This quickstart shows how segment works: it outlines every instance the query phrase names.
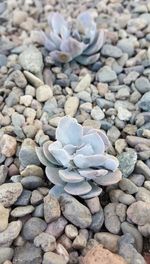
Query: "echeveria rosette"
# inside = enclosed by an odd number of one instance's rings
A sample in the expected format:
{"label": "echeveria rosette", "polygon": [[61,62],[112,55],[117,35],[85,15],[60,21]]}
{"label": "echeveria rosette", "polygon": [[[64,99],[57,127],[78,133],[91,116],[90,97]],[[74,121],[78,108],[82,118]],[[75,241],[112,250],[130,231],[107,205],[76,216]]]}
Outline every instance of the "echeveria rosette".
{"label": "echeveria rosette", "polygon": [[104,30],[97,31],[96,24],[91,15],[89,11],[81,13],[76,20],[75,26],[69,25],[62,15],[58,13],[51,13],[48,17],[48,23],[50,26],[51,30],[49,34],[47,34],[43,31],[38,34],[39,38],[39,42],[42,43],[49,52],[54,62],[65,63],[75,60],[81,64],[85,65],[89,65],[95,63],[99,59],[100,55],[100,50],[104,43]]}
{"label": "echeveria rosette", "polygon": [[117,183],[121,180],[122,174],[118,168],[119,164],[118,160],[113,156],[107,154],[105,150],[109,147],[110,143],[105,133],[99,130],[83,127],[79,124],[78,124],[76,119],[66,116],[61,119],[58,126],[56,130],[56,141],[52,143],[48,142],[44,143],[43,148],[37,148],[37,154],[40,160],[46,167],[46,174],[51,183],[55,184],[50,191],[50,193],[59,196],[62,192],[66,192],[72,195],[77,195],[85,199],[91,198],[100,194],[102,190],[100,186],[106,186]]}

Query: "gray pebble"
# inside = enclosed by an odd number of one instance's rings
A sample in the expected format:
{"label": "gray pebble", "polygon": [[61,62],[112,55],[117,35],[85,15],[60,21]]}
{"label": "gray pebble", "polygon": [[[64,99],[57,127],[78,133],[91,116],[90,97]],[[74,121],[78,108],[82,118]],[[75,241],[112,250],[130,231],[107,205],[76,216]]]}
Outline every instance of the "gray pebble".
{"label": "gray pebble", "polygon": [[50,223],[56,220],[60,217],[61,214],[60,207],[58,200],[54,197],[49,194],[44,198],[44,218],[47,223]]}
{"label": "gray pebble", "polygon": [[0,185],[4,183],[7,177],[8,169],[5,165],[1,165],[0,168]]}
{"label": "gray pebble", "polygon": [[48,252],[44,254],[43,261],[42,263],[45,264],[67,264],[67,262],[64,257],[55,253],[51,252]]}
{"label": "gray pebble", "polygon": [[0,264],[2,264],[7,260],[11,260],[13,256],[14,252],[15,251],[11,248],[7,247],[1,247],[0,250]]}
{"label": "gray pebble", "polygon": [[22,184],[20,183],[5,183],[0,186],[0,203],[2,203],[5,207],[9,207],[16,202],[18,198],[21,194],[23,190]]}
{"label": "gray pebble", "polygon": [[121,57],[122,56],[122,52],[121,49],[115,46],[109,44],[105,44],[101,50],[101,53],[103,56],[116,58],[116,59]]}
{"label": "gray pebble", "polygon": [[132,174],[129,178],[133,183],[139,187],[141,187],[143,185],[145,178],[142,174]]}
{"label": "gray pebble", "polygon": [[48,224],[46,231],[48,233],[52,235],[56,238],[60,237],[64,230],[66,225],[67,225],[68,222],[67,221],[64,217],[61,216],[58,220],[51,222],[53,223]]}
{"label": "gray pebble", "polygon": [[22,165],[22,166],[26,167],[26,166],[31,164],[40,165],[40,162],[38,158],[35,150],[35,146],[36,146],[34,141],[32,139],[26,138],[23,142],[21,146],[21,148],[19,154],[19,158]]}
{"label": "gray pebble", "polygon": [[105,226],[109,232],[113,233],[114,234],[118,234],[120,231],[121,224],[119,218],[116,214],[116,204],[114,203],[109,203],[109,204],[105,206],[104,210]]}
{"label": "gray pebble", "polygon": [[112,234],[108,232],[98,232],[100,233],[96,233],[94,236],[94,239],[104,246],[106,248],[111,251],[115,253],[118,251],[118,246],[117,244],[119,239],[119,235]]}
{"label": "gray pebble", "polygon": [[137,159],[137,155],[135,151],[131,149],[126,152],[123,152],[117,157],[119,161],[119,166],[121,171],[123,175],[123,177],[128,178],[126,177],[130,176],[134,169]]}
{"label": "gray pebble", "polygon": [[135,81],[135,85],[138,91],[143,94],[149,91],[150,91],[150,83],[148,79],[149,78],[144,77],[140,77]]}
{"label": "gray pebble", "polygon": [[103,209],[100,210],[100,211],[92,215],[92,222],[90,226],[90,229],[95,232],[96,232],[100,231],[103,225],[104,221],[104,216]]}
{"label": "gray pebble", "polygon": [[141,201],[150,203],[150,191],[143,187],[139,187],[138,190],[138,192],[136,194],[136,199],[137,201]]}
{"label": "gray pebble", "polygon": [[50,251],[54,251],[56,248],[56,240],[54,236],[50,235],[47,233],[43,233],[45,232],[41,233],[37,236],[35,237],[34,242],[34,243],[36,247],[41,247],[44,252]]}
{"label": "gray pebble", "polygon": [[41,178],[37,176],[25,176],[27,177],[23,177],[21,180],[21,182],[24,188],[26,188],[30,190],[33,190],[39,187],[41,187],[45,185],[45,184],[42,178]]}
{"label": "gray pebble", "polygon": [[29,205],[25,206],[20,206],[19,208],[19,206],[15,208],[11,211],[11,216],[16,217],[14,218],[19,218],[32,213],[34,211],[34,207],[32,205]]}
{"label": "gray pebble", "polygon": [[128,54],[130,58],[134,53],[134,48],[133,44],[128,38],[124,38],[124,39],[119,40],[117,44],[117,45],[123,52]]}
{"label": "gray pebble", "polygon": [[26,243],[25,245],[20,247],[16,247],[15,250],[13,260],[13,264],[32,264],[41,264],[42,262],[42,254],[41,249],[34,246],[34,244],[30,243]]}
{"label": "gray pebble", "polygon": [[124,191],[129,194],[133,194],[137,192],[138,192],[138,188],[131,180],[124,178],[119,182],[119,187]]}
{"label": "gray pebble", "polygon": [[24,226],[23,224],[22,234],[26,241],[27,240],[32,240],[38,235],[46,229],[47,225],[45,221],[41,219],[36,217],[33,217],[31,218],[25,222]]}
{"label": "gray pebble", "polygon": [[105,83],[110,82],[111,82],[117,79],[117,76],[115,72],[108,66],[105,66],[101,68],[97,73],[96,77],[97,81],[102,82],[107,82]]}
{"label": "gray pebble", "polygon": [[147,92],[143,95],[138,104],[139,108],[143,110],[144,111],[148,111],[149,113],[150,109],[150,91],[148,92]]}
{"label": "gray pebble", "polygon": [[4,54],[0,54],[0,69],[2,66],[6,66],[7,62],[7,58]]}
{"label": "gray pebble", "polygon": [[33,211],[32,216],[42,218],[44,218],[44,204],[42,204],[44,203],[40,204],[37,206],[35,208],[34,213]]}
{"label": "gray pebble", "polygon": [[15,205],[20,206],[25,206],[29,204],[30,199],[31,195],[31,191],[27,190],[24,189],[19,197],[15,203]]}

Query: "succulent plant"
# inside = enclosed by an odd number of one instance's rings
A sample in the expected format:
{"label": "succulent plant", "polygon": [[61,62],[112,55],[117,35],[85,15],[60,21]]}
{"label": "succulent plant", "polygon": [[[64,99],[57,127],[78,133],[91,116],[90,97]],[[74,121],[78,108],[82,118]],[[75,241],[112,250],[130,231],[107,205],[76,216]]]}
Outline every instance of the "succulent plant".
{"label": "succulent plant", "polygon": [[74,59],[81,64],[85,65],[89,65],[95,63],[99,59],[100,55],[100,49],[103,45],[104,41],[104,30],[97,30],[95,21],[93,19],[89,11],[81,13],[77,18],[75,25],[67,23],[62,15],[58,13],[51,13],[48,17],[48,23],[51,28],[49,35],[43,32],[39,32],[39,37],[40,41],[50,53],[51,56],[54,62],[66,63],[71,61]]}
{"label": "succulent plant", "polygon": [[44,146],[36,149],[38,157],[42,164],[46,166],[46,175],[50,181],[55,185],[51,188],[50,193],[58,197],[63,191],[73,195],[77,195],[85,199],[91,198],[100,194],[102,190],[100,186],[107,186],[116,183],[121,180],[122,175],[118,167],[119,163],[117,158],[106,153],[106,149],[109,147],[110,143],[107,137],[103,131],[86,127],[83,127],[73,118],[65,116],[60,121],[56,131],[56,141],[52,143],[48,141],[42,145]]}

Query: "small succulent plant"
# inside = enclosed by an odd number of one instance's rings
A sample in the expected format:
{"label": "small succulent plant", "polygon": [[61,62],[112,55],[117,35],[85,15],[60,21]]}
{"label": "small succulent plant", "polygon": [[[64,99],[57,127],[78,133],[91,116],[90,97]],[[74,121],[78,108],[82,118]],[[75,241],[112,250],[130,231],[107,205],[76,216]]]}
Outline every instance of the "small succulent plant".
{"label": "small succulent plant", "polygon": [[43,32],[39,32],[40,41],[50,53],[51,56],[54,62],[66,63],[71,61],[74,59],[81,64],[85,65],[89,65],[95,63],[99,59],[100,55],[100,50],[104,43],[104,30],[97,30],[96,24],[91,15],[90,12],[87,11],[82,13],[77,17],[75,25],[67,23],[62,15],[58,13],[51,13],[48,17],[48,23],[51,28],[49,35]]}
{"label": "small succulent plant", "polygon": [[56,130],[56,141],[52,143],[48,141],[44,143],[42,149],[40,146],[36,149],[38,157],[42,164],[46,166],[46,174],[50,182],[54,184],[50,191],[50,193],[58,197],[62,192],[66,192],[72,195],[77,195],[84,199],[88,199],[99,195],[102,190],[100,186],[107,186],[116,183],[121,180],[122,174],[118,168],[119,162],[114,156],[109,155],[104,151],[109,147],[110,143],[105,133],[100,130],[84,127],[77,123],[76,119],[66,116],[61,119]]}

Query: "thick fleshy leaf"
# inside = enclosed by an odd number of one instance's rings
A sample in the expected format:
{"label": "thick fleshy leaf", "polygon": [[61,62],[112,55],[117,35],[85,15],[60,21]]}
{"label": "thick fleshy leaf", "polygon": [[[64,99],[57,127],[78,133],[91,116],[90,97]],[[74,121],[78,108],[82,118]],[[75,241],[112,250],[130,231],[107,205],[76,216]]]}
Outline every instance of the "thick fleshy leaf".
{"label": "thick fleshy leaf", "polygon": [[63,186],[64,184],[64,183],[60,177],[59,176],[59,168],[55,167],[46,167],[45,172],[47,177],[50,181],[52,183],[56,185]]}
{"label": "thick fleshy leaf", "polygon": [[88,179],[93,179],[97,177],[105,176],[108,172],[108,170],[102,169],[85,169],[83,170],[78,170],[79,174],[84,177]]}
{"label": "thick fleshy leaf", "polygon": [[97,53],[99,50],[100,52],[100,50],[104,43],[104,32],[102,29],[101,31],[97,33],[95,38],[90,46],[84,50],[83,54],[87,55],[91,55]]}
{"label": "thick fleshy leaf", "polygon": [[96,24],[91,15],[90,12],[86,11],[84,12],[82,12],[77,18],[76,22],[78,31],[83,35],[87,36],[90,38],[90,42],[91,44],[94,38],[95,38],[96,32]]}
{"label": "thick fleshy leaf", "polygon": [[53,43],[54,42],[50,40],[46,34],[47,33],[45,33],[42,31],[36,31],[36,29],[33,33],[33,36],[32,37],[34,42],[36,42],[40,44],[44,45],[47,50],[52,51],[56,49],[56,45]]}
{"label": "thick fleshy leaf", "polygon": [[118,168],[116,171],[112,172],[107,172],[109,173],[104,176],[95,178],[94,181],[98,184],[104,186],[106,186],[118,183],[122,178],[122,174],[120,170]]}
{"label": "thick fleshy leaf", "polygon": [[84,169],[92,167],[96,167],[97,168],[103,165],[106,160],[106,155],[98,154],[97,155],[85,156],[81,154],[77,155],[73,158],[73,160],[75,164],[78,168]]}
{"label": "thick fleshy leaf", "polygon": [[[99,133],[91,133],[93,134],[84,135],[82,141],[82,142],[86,144],[90,144],[91,145],[94,152],[94,154],[103,154],[105,149],[105,146],[102,139],[101,138],[98,134]],[[89,154],[90,156],[90,153]]]}
{"label": "thick fleshy leaf", "polygon": [[92,186],[92,190],[88,193],[79,197],[83,198],[81,199],[89,199],[100,195],[102,191],[102,190],[103,189],[98,186],[92,183],[89,184]]}
{"label": "thick fleshy leaf", "polygon": [[117,158],[111,155],[106,154],[106,158],[107,158],[103,165],[106,169],[113,171],[114,171],[118,168],[119,164],[119,162]]}
{"label": "thick fleshy leaf", "polygon": [[102,139],[105,146],[105,150],[109,147],[110,147],[111,144],[107,136],[102,130],[94,129],[86,129],[84,133],[87,134],[97,133]]}
{"label": "thick fleshy leaf", "polygon": [[56,160],[58,161],[58,163],[65,167],[70,167],[71,163],[69,162],[72,160],[72,156],[68,154],[68,152],[63,149],[53,149],[52,148],[51,153]]}
{"label": "thick fleshy leaf", "polygon": [[81,55],[75,58],[76,61],[81,64],[86,66],[87,65],[93,64],[94,63],[99,59],[100,55],[100,53],[96,53],[96,54],[89,56],[87,56]]}
{"label": "thick fleshy leaf", "polygon": [[59,175],[62,180],[69,183],[75,183],[84,181],[84,177],[83,177],[76,171],[70,171],[67,169],[63,170],[59,170]]}
{"label": "thick fleshy leaf", "polygon": [[57,199],[59,199],[62,193],[65,193],[64,188],[64,186],[54,185],[56,186],[54,186],[50,189],[49,194]]}
{"label": "thick fleshy leaf", "polygon": [[36,153],[41,163],[45,166],[53,166],[52,162],[51,164],[50,162],[45,156],[42,148],[40,147],[36,147]]}
{"label": "thick fleshy leaf", "polygon": [[85,145],[76,151],[76,155],[80,154],[87,155],[93,155],[94,153],[92,146],[89,144],[87,144]]}
{"label": "thick fleshy leaf", "polygon": [[61,149],[62,147],[62,145],[60,141],[56,141],[54,142],[50,144],[49,143],[48,149],[50,153],[51,151],[57,149]]}
{"label": "thick fleshy leaf", "polygon": [[56,49],[60,49],[61,41],[62,41],[60,37],[54,32],[52,32],[54,31],[50,32],[50,40],[55,44],[56,48]]}
{"label": "thick fleshy leaf", "polygon": [[91,191],[92,187],[91,186],[88,182],[84,181],[83,182],[77,183],[67,183],[64,188],[65,191],[70,194],[75,195],[83,195]]}
{"label": "thick fleshy leaf", "polygon": [[71,156],[76,150],[76,146],[72,145],[73,144],[69,144],[64,146],[64,150],[66,150]]}
{"label": "thick fleshy leaf", "polygon": [[80,42],[75,39],[74,39],[71,37],[68,38],[63,40],[62,41],[62,42],[60,46],[61,51],[65,52],[70,54],[72,58],[74,58],[82,54],[82,53],[86,46],[84,43]]}
{"label": "thick fleshy leaf", "polygon": [[57,51],[59,50],[55,50],[50,53],[51,57],[53,60],[54,61],[61,63],[66,63],[71,61],[72,59],[72,57],[69,53],[65,52]]}
{"label": "thick fleshy leaf", "polygon": [[[53,12],[49,14],[48,18],[48,22],[50,26],[51,26],[53,31],[57,34],[60,35],[62,30],[60,29],[64,28],[67,29],[68,27],[67,23],[64,18],[61,14],[56,12]],[[68,33],[69,35],[69,30]]]}
{"label": "thick fleshy leaf", "polygon": [[83,130],[82,126],[77,123],[76,119],[69,117],[66,116],[61,119],[56,130],[56,139],[62,143],[64,145],[71,144],[75,146],[80,146],[80,145],[82,142]]}
{"label": "thick fleshy leaf", "polygon": [[45,156],[52,164],[56,165],[60,165],[58,161],[57,161],[49,151],[49,149],[48,149],[51,143],[52,142],[48,141],[44,143],[43,146],[43,152]]}
{"label": "thick fleshy leaf", "polygon": [[1,1],[3,2],[0,2],[0,14],[1,14],[6,10],[7,6],[7,5],[5,1]]}

